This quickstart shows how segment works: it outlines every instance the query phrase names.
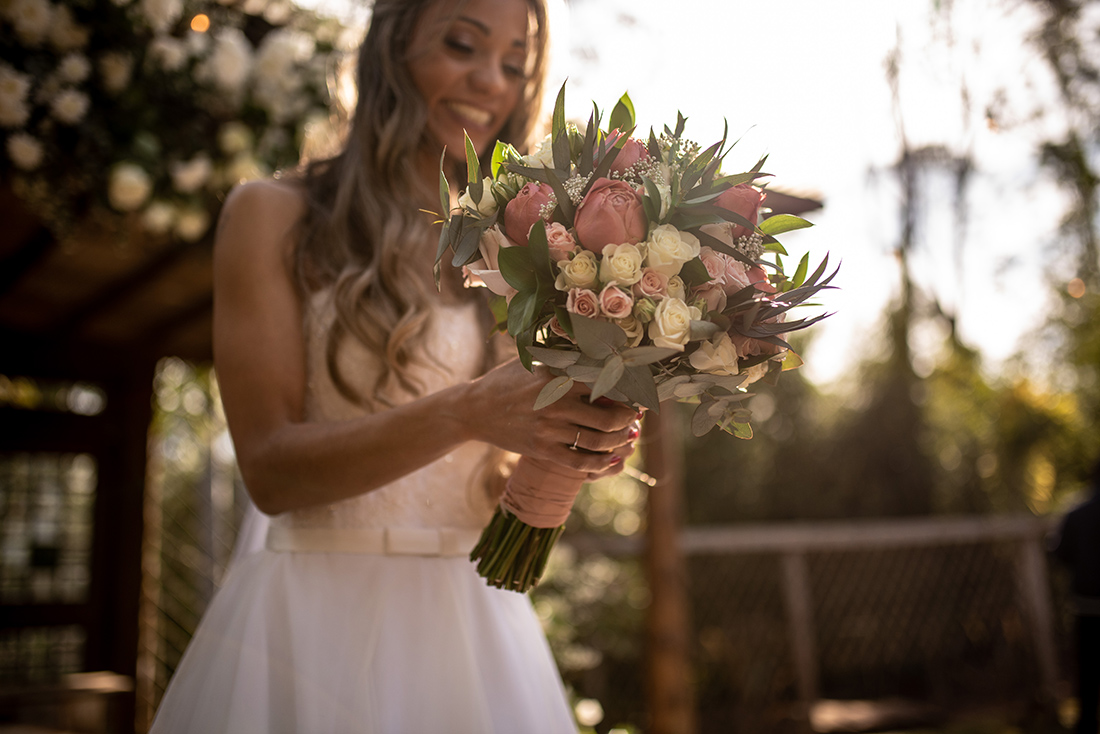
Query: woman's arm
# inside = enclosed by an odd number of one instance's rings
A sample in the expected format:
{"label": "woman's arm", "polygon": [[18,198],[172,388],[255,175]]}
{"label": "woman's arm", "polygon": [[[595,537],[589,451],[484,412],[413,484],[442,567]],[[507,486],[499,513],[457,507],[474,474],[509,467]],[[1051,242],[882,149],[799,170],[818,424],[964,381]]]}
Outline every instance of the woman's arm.
{"label": "woman's arm", "polygon": [[[344,422],[306,422],[304,415],[306,383],[306,350],[301,307],[289,265],[305,203],[300,193],[288,184],[256,181],[233,190],[223,209],[215,242],[214,358],[220,387],[242,474],[257,506],[268,514],[341,500],[387,484],[443,456],[459,444],[471,440],[485,441],[511,451],[551,460],[581,471],[600,474],[613,470],[632,449],[634,412],[620,405],[604,407],[589,405],[579,390],[544,410],[531,409],[548,375],[528,373],[514,360],[471,382],[462,383],[403,405]],[[569,450],[579,432],[581,447],[611,453],[593,454]]]}

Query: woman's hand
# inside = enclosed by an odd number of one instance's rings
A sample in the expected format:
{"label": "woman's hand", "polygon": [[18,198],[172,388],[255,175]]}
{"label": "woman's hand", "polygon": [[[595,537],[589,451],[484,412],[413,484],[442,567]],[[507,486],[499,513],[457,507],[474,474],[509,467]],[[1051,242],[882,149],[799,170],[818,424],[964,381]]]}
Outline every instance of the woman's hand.
{"label": "woman's hand", "polygon": [[492,444],[511,452],[547,460],[586,474],[590,480],[620,472],[623,461],[634,451],[633,443],[638,437],[638,414],[630,407],[606,399],[590,403],[588,387],[578,383],[563,397],[549,406],[536,410],[534,404],[540,392],[552,376],[545,368],[536,367],[534,373],[528,372],[516,358],[499,366],[466,386],[463,418],[472,438]]}

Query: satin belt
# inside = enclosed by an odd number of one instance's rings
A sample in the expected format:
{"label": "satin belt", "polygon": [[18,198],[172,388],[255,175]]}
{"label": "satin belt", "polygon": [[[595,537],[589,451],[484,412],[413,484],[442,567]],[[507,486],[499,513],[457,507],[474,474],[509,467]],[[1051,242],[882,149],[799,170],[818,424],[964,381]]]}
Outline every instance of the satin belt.
{"label": "satin belt", "polygon": [[481,531],[467,528],[339,528],[291,527],[273,525],[267,530],[266,547],[270,550],[288,552],[321,553],[348,553],[386,555],[407,555],[437,557],[454,557],[467,556],[479,540]]}

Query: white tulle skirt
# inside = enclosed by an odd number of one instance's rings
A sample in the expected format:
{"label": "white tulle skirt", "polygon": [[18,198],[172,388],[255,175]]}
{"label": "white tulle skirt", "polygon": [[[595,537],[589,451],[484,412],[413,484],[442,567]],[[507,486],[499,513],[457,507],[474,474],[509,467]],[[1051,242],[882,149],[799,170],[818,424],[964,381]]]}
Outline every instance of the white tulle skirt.
{"label": "white tulle skirt", "polygon": [[576,732],[559,675],[527,596],[487,587],[466,558],[259,551],[245,558],[231,573],[213,601],[171,681],[152,728],[154,734],[260,734],[563,734]]}

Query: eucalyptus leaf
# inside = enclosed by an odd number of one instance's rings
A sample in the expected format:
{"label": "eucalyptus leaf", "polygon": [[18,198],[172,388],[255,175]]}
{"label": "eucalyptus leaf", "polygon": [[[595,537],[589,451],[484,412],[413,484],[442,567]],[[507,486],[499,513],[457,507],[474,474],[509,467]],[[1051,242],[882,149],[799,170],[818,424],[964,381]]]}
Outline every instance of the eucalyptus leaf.
{"label": "eucalyptus leaf", "polygon": [[657,386],[657,391],[660,402],[676,397],[675,392],[675,388],[683,384],[690,382],[690,377],[686,375],[678,375],[661,381]]}
{"label": "eucalyptus leaf", "polygon": [[721,331],[718,325],[706,320],[696,320],[694,319],[690,321],[689,332],[689,341],[695,341],[708,340]]}
{"label": "eucalyptus leaf", "polygon": [[581,354],[579,352],[531,346],[527,349],[535,359],[547,366],[556,369],[564,369],[576,363]]}
{"label": "eucalyptus leaf", "polygon": [[677,384],[673,389],[673,394],[675,398],[682,399],[696,396],[705,392],[708,387],[704,384],[693,382]]}
{"label": "eucalyptus leaf", "polygon": [[590,319],[574,313],[571,320],[578,346],[584,354],[597,359],[603,360],[620,349],[627,342],[627,334],[618,326],[606,321]]}
{"label": "eucalyptus leaf", "polygon": [[691,424],[692,432],[695,437],[701,437],[705,435],[714,428],[717,423],[710,413],[710,409],[713,404],[712,400],[703,399],[692,415]]}
{"label": "eucalyptus leaf", "polygon": [[631,367],[651,364],[676,355],[680,353],[680,350],[650,346],[640,346],[625,350],[621,353],[626,366]]}
{"label": "eucalyptus leaf", "polygon": [[590,398],[590,402],[594,401],[616,386],[623,374],[625,368],[622,357],[614,353],[608,358],[600,372],[599,376],[593,386]]}
{"label": "eucalyptus leaf", "polygon": [[578,381],[590,384],[595,382],[599,377],[602,371],[602,367],[577,364],[573,364],[565,369],[567,375]]}
{"label": "eucalyptus leaf", "polygon": [[563,375],[555,378],[548,382],[540,392],[534,404],[534,409],[539,410],[555,402],[565,396],[575,383],[573,379],[567,376]]}
{"label": "eucalyptus leaf", "polygon": [[631,403],[642,406],[659,413],[661,399],[659,395],[654,377],[648,366],[642,365],[626,367],[621,378],[618,382],[617,389],[623,393]]}
{"label": "eucalyptus leaf", "polygon": [[732,423],[728,430],[733,435],[738,438],[747,440],[753,438],[753,433],[751,427],[748,423]]}

